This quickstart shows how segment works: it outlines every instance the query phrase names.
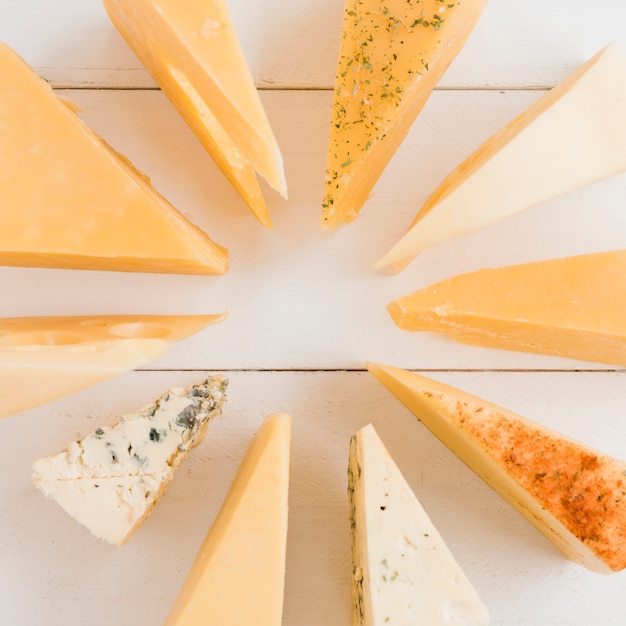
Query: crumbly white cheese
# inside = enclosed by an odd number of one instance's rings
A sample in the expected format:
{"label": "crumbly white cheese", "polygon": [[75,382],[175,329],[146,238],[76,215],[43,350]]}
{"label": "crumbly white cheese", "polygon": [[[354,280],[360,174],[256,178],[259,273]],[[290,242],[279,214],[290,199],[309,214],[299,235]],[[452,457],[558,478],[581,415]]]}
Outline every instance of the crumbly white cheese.
{"label": "crumbly white cheese", "polygon": [[99,428],[85,437],[69,445],[66,450],[35,462],[33,480],[46,496],[53,498],[73,517],[88,528],[93,534],[114,544],[122,545],[147,516],[163,493],[178,466],[192,447],[202,440],[210,419],[221,412],[227,385],[226,378],[216,376],[188,388],[173,388],[161,396],[152,404],[135,413],[122,416],[118,424]]}
{"label": "crumbly white cheese", "polygon": [[357,433],[351,442],[348,477],[351,518],[353,565],[353,626],[485,626],[489,619],[487,610],[383,445],[372,426],[368,425]]}

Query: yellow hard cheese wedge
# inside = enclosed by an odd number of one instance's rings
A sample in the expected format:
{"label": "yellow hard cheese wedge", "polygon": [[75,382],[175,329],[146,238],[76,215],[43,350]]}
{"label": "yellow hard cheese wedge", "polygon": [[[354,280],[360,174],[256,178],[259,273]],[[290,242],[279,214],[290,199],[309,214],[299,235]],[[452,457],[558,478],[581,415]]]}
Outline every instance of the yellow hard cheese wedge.
{"label": "yellow hard cheese wedge", "polygon": [[485,626],[489,620],[488,612],[473,587],[392,459],[371,424],[359,430],[351,440],[348,476],[348,492],[350,501],[353,563],[353,626],[383,626],[388,623],[400,626],[443,626],[451,624],[470,626]]}
{"label": "yellow hard cheese wedge", "polygon": [[596,572],[606,574],[626,568],[626,462],[611,457],[570,439],[541,425],[458,389],[405,370],[368,362],[368,370],[430,430],[464,462],[575,562]]}
{"label": "yellow hard cheese wedge", "polygon": [[626,249],[554,259],[505,267],[481,270],[452,277],[391,302],[387,307],[391,317],[400,328],[407,330],[440,332],[460,342],[487,347],[537,353],[626,366],[626,301],[622,287],[626,273]]}
{"label": "yellow hard cheese wedge", "polygon": [[107,316],[46,317],[0,318],[0,418],[32,408],[127,372],[163,355],[178,341],[198,332],[207,326],[225,319],[223,315],[167,316],[155,315],[111,315]]}
{"label": "yellow hard cheese wedge", "polygon": [[64,102],[56,98],[51,88],[30,69],[21,58],[6,45],[0,43],[0,239],[0,264],[20,266],[198,274],[223,274],[227,268],[227,253],[190,222],[151,187],[146,178],[90,131]]}
{"label": "yellow hard cheese wedge", "polygon": [[268,415],[247,451],[219,513],[204,542],[166,622],[166,626],[197,626],[208,624],[235,626],[278,626],[282,623],[288,508],[289,463],[291,418],[282,412]]}
{"label": "yellow hard cheese wedge", "polygon": [[259,220],[268,228],[272,224],[255,175],[255,170],[275,189],[286,197],[287,191],[282,157],[238,41],[225,0],[103,0],[111,20],[130,46]]}
{"label": "yellow hard cheese wedge", "polygon": [[419,253],[442,242],[578,188],[601,180],[626,170],[626,59],[616,44],[610,44],[489,139],[445,178],[425,203],[407,232],[375,266],[401,270]]}
{"label": "yellow hard cheese wedge", "polygon": [[440,1],[436,0],[391,0],[385,3],[378,0],[347,0],[345,5],[331,116],[324,196],[322,206],[322,228],[332,229],[355,218],[377,181],[443,74],[464,45],[487,4],[487,0]]}

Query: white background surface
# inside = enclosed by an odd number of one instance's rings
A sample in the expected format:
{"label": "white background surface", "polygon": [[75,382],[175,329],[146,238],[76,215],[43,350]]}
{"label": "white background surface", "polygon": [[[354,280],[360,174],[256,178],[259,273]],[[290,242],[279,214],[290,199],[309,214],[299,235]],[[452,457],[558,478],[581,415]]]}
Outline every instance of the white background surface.
{"label": "white background surface", "polygon": [[[276,228],[267,232],[252,217],[110,23],[99,1],[0,0],[0,39],[10,44],[66,97],[80,104],[83,120],[151,177],[156,188],[215,240],[230,249],[230,271],[222,278],[0,268],[0,315],[230,312],[227,320],[178,345],[147,370],[135,372],[0,422],[0,625],[158,625],[164,621],[247,446],[265,414],[282,409],[294,416],[289,538],[284,623],[289,626],[348,625],[350,621],[350,554],[345,490],[348,439],[355,430],[371,421],[489,608],[493,625],[539,625],[626,624],[626,572],[604,577],[575,566],[465,467],[364,370],[365,359],[416,369],[487,398],[617,456],[626,457],[624,373],[596,364],[461,346],[440,337],[398,331],[384,309],[389,300],[452,274],[473,269],[626,246],[626,179],[623,175],[574,193],[428,251],[397,277],[378,275],[370,267],[406,228],[431,190],[469,152],[612,39],[626,49],[626,5],[620,0],[591,4],[577,0],[532,1],[494,0],[386,171],[357,221],[330,234],[319,229],[328,120],[342,10],[340,1],[231,0],[231,13],[285,158],[290,200],[266,193]],[[60,450],[72,440],[152,400],[169,386],[197,382],[206,372],[225,372],[231,380],[229,402],[202,444],[182,468],[152,516],[121,550],[99,542],[32,486],[30,466],[38,457]]]}

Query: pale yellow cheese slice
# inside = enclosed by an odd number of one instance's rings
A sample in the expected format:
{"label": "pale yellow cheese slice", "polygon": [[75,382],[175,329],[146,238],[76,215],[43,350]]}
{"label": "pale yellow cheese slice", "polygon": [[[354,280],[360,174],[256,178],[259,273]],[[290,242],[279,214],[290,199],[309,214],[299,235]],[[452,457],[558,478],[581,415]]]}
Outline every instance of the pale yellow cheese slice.
{"label": "pale yellow cheese slice", "polygon": [[383,626],[390,623],[399,626],[485,626],[490,621],[487,609],[379,438],[373,426],[369,424],[358,431],[351,439],[348,480],[353,563],[353,626]]}
{"label": "pale yellow cheese slice", "polygon": [[113,23],[214,159],[217,164],[246,202],[257,218],[268,228],[272,224],[255,175],[255,170],[275,189],[286,197],[287,189],[281,153],[261,102],[234,29],[225,0],[104,0],[104,5]]}
{"label": "pale yellow cheese slice", "polygon": [[288,512],[289,465],[291,418],[282,412],[267,416],[243,459],[229,491],[215,521],[202,545],[166,622],[166,626],[197,626],[208,624],[235,626],[279,626],[282,622]]}
{"label": "pale yellow cheese slice", "polygon": [[388,306],[389,313],[399,327],[406,330],[440,332],[460,342],[487,347],[537,353],[626,366],[626,299],[621,288],[626,274],[626,249],[481,270],[454,276],[393,301]]}
{"label": "pale yellow cheese slice", "polygon": [[607,574],[626,568],[626,462],[611,457],[510,411],[460,390],[409,371],[368,362],[368,370],[430,430],[463,461],[570,558],[579,564],[599,573]]}
{"label": "pale yellow cheese slice", "polygon": [[0,318],[0,418],[32,408],[125,373],[165,354],[176,342],[200,331],[209,325],[224,320],[224,315],[167,316],[163,315],[108,315],[100,316]]}
{"label": "pale yellow cheese slice", "polygon": [[397,271],[403,269],[417,254],[446,240],[481,227],[558,196],[625,171],[626,167],[626,59],[616,44],[611,43],[489,139],[447,176],[422,207],[408,231],[374,267],[380,268],[389,266]]}
{"label": "pale yellow cheese slice", "polygon": [[227,252],[189,221],[152,188],[146,178],[90,131],[64,102],[57,98],[44,80],[40,79],[14,51],[0,43],[0,224],[0,264],[7,265],[106,270],[205,274],[223,274],[227,268]]}
{"label": "pale yellow cheese slice", "polygon": [[332,229],[355,218],[393,155],[426,102],[438,81],[464,45],[487,4],[487,0],[442,1],[438,0],[391,0],[385,3],[378,0],[347,0],[345,4],[332,107],[325,177],[325,190],[322,205],[322,228]]}

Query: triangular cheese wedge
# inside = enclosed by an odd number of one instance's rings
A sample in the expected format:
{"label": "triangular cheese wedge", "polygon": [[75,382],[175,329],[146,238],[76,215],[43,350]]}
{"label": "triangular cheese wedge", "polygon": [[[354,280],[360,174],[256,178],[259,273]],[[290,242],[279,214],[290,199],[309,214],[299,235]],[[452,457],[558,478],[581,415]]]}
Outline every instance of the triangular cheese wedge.
{"label": "triangular cheese wedge", "polygon": [[599,573],[606,574],[626,568],[626,463],[606,455],[503,408],[444,384],[405,370],[368,362],[368,370],[430,430],[464,462],[575,562]]}
{"label": "triangular cheese wedge", "polygon": [[417,254],[446,240],[481,227],[558,196],[617,174],[626,170],[626,59],[616,44],[610,44],[489,139],[445,178],[425,203],[407,232],[374,267],[392,266],[398,271],[407,265]]}
{"label": "triangular cheese wedge", "polygon": [[117,154],[87,128],[67,105],[55,96],[51,88],[31,70],[21,58],[6,45],[0,43],[0,125],[3,129],[0,145],[0,194],[2,201],[0,212],[0,264],[9,265],[102,270],[208,274],[223,274],[227,268],[227,253],[190,222],[151,187],[145,176],[138,173],[125,158]]}
{"label": "triangular cheese wedge", "polygon": [[291,418],[282,412],[267,417],[247,451],[219,513],[199,551],[195,561],[166,622],[166,626],[194,626],[207,623],[234,626],[280,626],[282,622],[288,512],[289,463]]}
{"label": "triangular cheese wedge", "polygon": [[117,424],[100,428],[69,446],[66,450],[39,460],[34,465],[33,480],[45,495],[53,499],[97,537],[121,546],[147,517],[163,494],[179,465],[188,455],[192,447],[200,443],[207,429],[209,420],[221,413],[227,385],[226,378],[214,377],[186,389],[173,387],[152,404],[135,413],[124,415]]}
{"label": "triangular cheese wedge", "polygon": [[32,408],[127,372],[163,355],[178,341],[200,331],[207,326],[225,319],[225,315],[168,316],[152,315],[110,315],[104,316],[0,318],[0,418]]}
{"label": "triangular cheese wedge", "polygon": [[417,2],[398,0],[382,3],[377,0],[347,0],[345,5],[332,108],[325,178],[325,191],[322,206],[322,227],[329,230],[354,219],[446,69],[461,50],[487,4],[487,0],[470,0],[456,1],[424,0]]}
{"label": "triangular cheese wedge", "polygon": [[538,353],[582,360],[626,366],[626,298],[621,288],[626,274],[626,249],[549,260],[498,268],[480,270],[452,277],[391,302],[387,307],[392,318],[401,329],[441,332],[460,342],[488,347]]}
{"label": "triangular cheese wedge", "polygon": [[105,0],[104,5],[113,23],[214,159],[220,168],[244,199],[257,218],[266,226],[272,225],[255,176],[254,169],[275,189],[286,198],[287,192],[282,157],[237,38],[225,0],[206,2],[198,0]]}
{"label": "triangular cheese wedge", "polygon": [[464,573],[370,424],[360,430],[351,438],[348,478],[348,492],[350,501],[353,566],[353,626],[384,626],[391,623],[400,626],[442,626],[450,624],[461,626],[479,626],[489,624],[488,612]]}

